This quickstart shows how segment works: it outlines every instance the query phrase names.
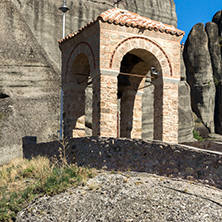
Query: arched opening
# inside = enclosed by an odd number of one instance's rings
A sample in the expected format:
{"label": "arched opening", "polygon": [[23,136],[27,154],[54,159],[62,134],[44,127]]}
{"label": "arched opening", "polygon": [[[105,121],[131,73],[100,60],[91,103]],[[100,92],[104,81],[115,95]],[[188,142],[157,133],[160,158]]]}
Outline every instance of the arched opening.
{"label": "arched opening", "polygon": [[77,55],[72,65],[70,73],[68,73],[66,81],[70,86],[64,92],[64,104],[67,106],[63,108],[66,112],[64,114],[64,132],[65,136],[75,137],[79,137],[88,136],[92,135],[92,83],[90,75],[90,66],[88,58],[84,53],[79,53],[81,54]]}
{"label": "arched opening", "polygon": [[151,139],[158,138],[154,135],[160,134],[161,128],[160,124],[162,123],[161,119],[162,105],[162,92],[161,87],[162,72],[160,64],[156,58],[153,54],[143,49],[134,49],[125,54],[121,62],[120,73],[118,77],[118,125],[119,127],[118,136],[123,137],[132,138],[136,138]]}

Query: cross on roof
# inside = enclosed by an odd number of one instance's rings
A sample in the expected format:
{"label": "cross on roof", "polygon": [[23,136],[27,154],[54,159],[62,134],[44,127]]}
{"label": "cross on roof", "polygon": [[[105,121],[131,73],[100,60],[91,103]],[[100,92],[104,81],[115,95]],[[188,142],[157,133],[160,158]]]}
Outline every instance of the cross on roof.
{"label": "cross on roof", "polygon": [[117,3],[117,9],[119,7],[119,3],[123,0],[117,0],[113,5],[115,6]]}

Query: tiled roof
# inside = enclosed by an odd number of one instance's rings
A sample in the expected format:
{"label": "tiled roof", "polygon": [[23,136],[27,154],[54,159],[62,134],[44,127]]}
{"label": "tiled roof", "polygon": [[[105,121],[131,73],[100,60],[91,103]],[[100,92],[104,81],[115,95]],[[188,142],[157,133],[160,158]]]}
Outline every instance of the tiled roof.
{"label": "tiled roof", "polygon": [[145,17],[143,17],[135,13],[120,9],[116,8],[114,8],[103,12],[99,17],[98,15],[97,19],[87,24],[87,25],[80,29],[76,32],[71,34],[63,39],[62,39],[57,42],[61,43],[75,36],[89,26],[99,20],[112,24],[130,27],[144,29],[159,31],[162,33],[164,32],[168,34],[175,35],[179,36],[184,35],[184,32],[178,29],[173,26],[168,25],[161,22],[155,21]]}

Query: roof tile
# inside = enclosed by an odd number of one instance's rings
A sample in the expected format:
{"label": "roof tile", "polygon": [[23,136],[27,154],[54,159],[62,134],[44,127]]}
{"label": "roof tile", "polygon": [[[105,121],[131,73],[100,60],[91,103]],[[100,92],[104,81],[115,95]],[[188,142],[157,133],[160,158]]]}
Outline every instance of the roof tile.
{"label": "roof tile", "polygon": [[149,18],[143,17],[135,13],[120,9],[114,8],[103,12],[99,17],[98,15],[97,19],[87,24],[87,25],[80,29],[76,32],[58,41],[60,44],[71,38],[72,38],[92,24],[99,20],[112,24],[124,26],[130,26],[134,28],[141,28],[151,30],[159,31],[162,33],[164,32],[168,34],[175,35],[179,36],[184,35],[184,32],[178,29],[173,26],[168,25],[161,22],[156,21],[152,20]]}

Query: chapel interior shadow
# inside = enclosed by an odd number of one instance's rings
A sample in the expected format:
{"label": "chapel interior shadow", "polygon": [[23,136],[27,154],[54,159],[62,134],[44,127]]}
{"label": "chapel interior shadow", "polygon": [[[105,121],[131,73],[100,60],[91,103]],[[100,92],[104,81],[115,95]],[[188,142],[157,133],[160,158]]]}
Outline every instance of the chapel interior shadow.
{"label": "chapel interior shadow", "polygon": [[[161,70],[160,65],[155,56],[149,52],[145,50],[141,49],[134,49],[126,54],[122,59],[121,64],[120,73],[118,77],[118,133],[119,137],[134,138],[138,138],[141,134],[143,139],[149,139],[160,138],[160,134],[162,121],[161,120],[162,98],[161,89],[162,85],[160,84],[157,86],[156,82],[157,78],[161,80]],[[155,69],[155,72],[159,75],[155,75],[152,69]],[[147,107],[152,107],[152,109],[147,109]],[[139,128],[139,125],[142,121],[142,124]]]}
{"label": "chapel interior shadow", "polygon": [[64,103],[67,107],[64,107],[65,112],[63,117],[64,121],[64,137],[79,137],[87,135],[91,135],[91,131],[89,123],[91,119],[92,114],[92,108],[90,107],[92,104],[92,93],[91,86],[92,82],[90,76],[90,66],[89,61],[87,57],[84,53],[80,53],[75,59],[72,66],[71,73],[67,77],[67,82],[75,84],[75,87],[71,87],[64,92]]}

